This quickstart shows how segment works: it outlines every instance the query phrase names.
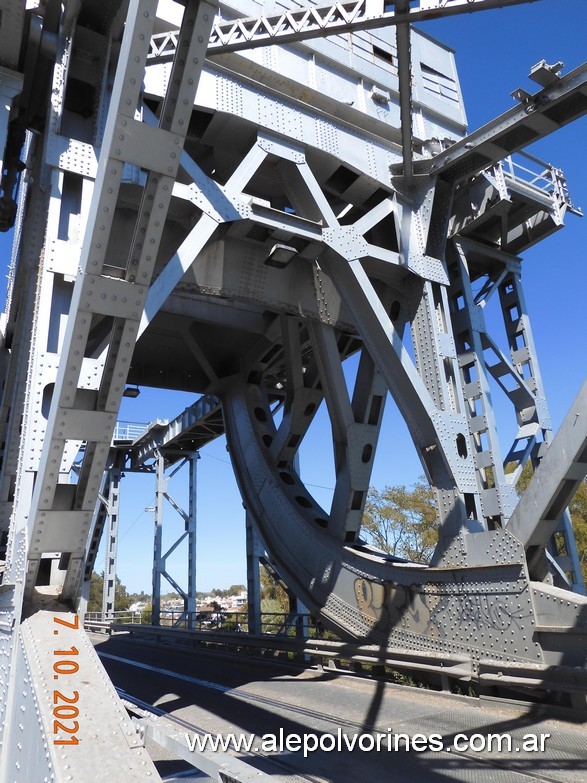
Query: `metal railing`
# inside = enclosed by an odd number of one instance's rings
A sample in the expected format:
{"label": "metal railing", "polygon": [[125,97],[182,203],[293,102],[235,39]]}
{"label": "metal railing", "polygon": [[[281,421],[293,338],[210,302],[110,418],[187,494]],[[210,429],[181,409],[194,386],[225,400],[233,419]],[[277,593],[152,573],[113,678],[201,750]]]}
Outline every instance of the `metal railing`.
{"label": "metal railing", "polygon": [[366,643],[314,637],[312,633],[303,638],[270,634],[259,635],[211,630],[200,631],[183,628],[114,623],[114,630],[137,640],[144,639],[161,646],[177,645],[187,649],[204,647],[206,651],[211,651],[266,658],[268,653],[281,661],[321,665],[340,673],[349,673],[388,678],[400,684],[430,686],[448,690],[452,683],[464,683],[465,687],[481,683],[512,686],[522,694],[525,689],[543,689],[556,694],[557,703],[560,692],[584,695],[587,690],[587,670],[568,666],[553,667],[543,664],[482,660],[477,663],[478,671],[466,654],[417,650],[406,647],[388,647]]}
{"label": "metal railing", "polygon": [[[237,632],[248,633],[249,629],[247,612],[232,611],[206,611],[186,612],[179,609],[169,609],[160,611],[160,627],[191,630],[233,633]],[[269,636],[290,637],[309,634],[313,638],[323,638],[327,633],[319,621],[307,613],[287,613],[261,612],[261,633]],[[112,623],[134,624],[152,626],[152,613],[150,609],[134,612],[126,610],[106,614],[101,612],[86,612],[84,623],[87,629],[98,628],[108,631]]]}
{"label": "metal railing", "polygon": [[[515,180],[521,181],[538,189],[546,193],[552,193],[555,185],[554,167],[534,157],[524,153],[517,153],[517,156],[510,156],[500,161],[500,165],[505,175],[510,177]],[[542,167],[540,173],[523,164],[520,160],[530,161],[538,164]]]}
{"label": "metal railing", "polygon": [[108,613],[98,612],[86,612],[84,620],[85,624],[94,623],[105,623],[116,622],[141,624],[141,612],[123,611],[117,611]]}
{"label": "metal railing", "polygon": [[[505,158],[498,164],[506,178],[526,185],[536,189],[545,195],[555,200],[559,207],[565,206],[575,214],[582,215],[582,210],[574,206],[570,197],[564,173],[559,169],[526,152],[522,151]],[[530,168],[528,164],[534,164],[539,167],[539,171],[534,168]]]}
{"label": "metal railing", "polygon": [[148,429],[150,425],[146,423],[142,423],[125,421],[117,421],[115,427],[113,435],[113,440],[126,440],[133,441],[142,436]]}

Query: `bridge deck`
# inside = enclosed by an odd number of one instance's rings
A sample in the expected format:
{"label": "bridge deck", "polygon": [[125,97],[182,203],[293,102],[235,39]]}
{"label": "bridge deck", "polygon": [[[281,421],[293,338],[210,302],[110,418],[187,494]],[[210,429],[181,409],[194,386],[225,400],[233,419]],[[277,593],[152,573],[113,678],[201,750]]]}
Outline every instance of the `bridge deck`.
{"label": "bridge deck", "polygon": [[[347,782],[364,780],[368,763],[369,780],[445,783],[449,781],[490,781],[494,783],[527,783],[531,781],[566,783],[584,783],[587,779],[586,722],[557,719],[539,704],[529,708],[404,687],[361,678],[343,677],[321,670],[300,670],[283,664],[250,662],[196,653],[188,656],[178,651],[133,644],[121,637],[93,637],[98,653],[115,685],[120,685],[130,697],[152,704],[201,731],[213,733],[254,733],[258,739],[264,734],[329,734],[336,736],[339,729],[348,737],[364,734],[408,735],[411,742],[416,735],[441,735],[445,750],[406,750],[404,739],[397,750],[388,750],[385,739],[379,751],[314,751],[304,758],[302,752],[236,754],[242,759],[279,780],[295,782],[303,780]],[[506,735],[512,738],[512,751],[456,751],[454,744],[463,741],[462,733],[480,744],[487,735]],[[531,751],[520,749],[529,736],[544,737],[544,750]]]}

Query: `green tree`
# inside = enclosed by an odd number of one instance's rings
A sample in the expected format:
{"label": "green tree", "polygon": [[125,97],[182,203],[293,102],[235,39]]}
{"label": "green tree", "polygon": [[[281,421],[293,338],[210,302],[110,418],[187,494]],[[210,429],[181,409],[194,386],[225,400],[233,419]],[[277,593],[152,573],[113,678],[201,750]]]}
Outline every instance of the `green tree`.
{"label": "green tree", "polygon": [[265,567],[260,566],[260,577],[261,589],[260,593],[261,601],[261,608],[262,612],[274,614],[283,613],[289,613],[290,604],[288,594],[281,584],[269,573]]}
{"label": "green tree", "polygon": [[102,612],[103,587],[104,577],[93,571],[90,583],[90,591],[87,609],[90,612]]}
{"label": "green tree", "polygon": [[[101,612],[102,608],[104,577],[104,573],[100,574],[93,572],[90,583],[90,594],[88,604],[87,611],[92,612]],[[127,593],[127,589],[116,576],[114,611],[124,611],[129,608],[132,602]]]}
{"label": "green tree", "polygon": [[[215,596],[221,598],[225,598],[237,595],[246,590],[245,585],[239,584],[235,584],[226,589],[214,588],[210,591],[209,595]],[[208,594],[202,594],[203,597]]]}
{"label": "green tree", "polygon": [[394,486],[387,486],[381,491],[371,487],[368,494],[362,524],[362,533],[371,544],[385,552],[415,562],[425,563],[430,560],[438,539],[438,520],[435,499],[431,487],[421,478],[411,489],[404,485]]}
{"label": "green tree", "polygon": [[149,602],[152,596],[144,591],[139,592],[141,593],[131,593],[127,596],[131,604],[141,602]]}
{"label": "green tree", "polygon": [[574,529],[576,543],[584,582],[587,584],[587,480],[583,480],[569,507]]}

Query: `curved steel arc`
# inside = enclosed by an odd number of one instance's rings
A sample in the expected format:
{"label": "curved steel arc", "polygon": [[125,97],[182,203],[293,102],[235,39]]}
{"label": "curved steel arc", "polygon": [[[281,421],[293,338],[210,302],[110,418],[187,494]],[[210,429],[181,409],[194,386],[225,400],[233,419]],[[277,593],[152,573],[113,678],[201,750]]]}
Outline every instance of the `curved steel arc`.
{"label": "curved steel arc", "polygon": [[[478,534],[483,538],[483,552],[470,552],[459,560],[459,549],[464,547],[462,538],[453,552],[451,568],[433,568],[396,561],[365,546],[347,546],[329,529],[334,523],[316,502],[291,468],[278,469],[271,456],[271,444],[276,432],[263,388],[243,381],[232,385],[223,395],[223,409],[229,449],[247,512],[252,516],[273,561],[286,581],[308,608],[344,639],[365,639],[385,649],[400,645],[404,650],[427,651],[462,656],[470,661],[505,659],[541,664],[545,660],[538,646],[519,650],[514,643],[520,635],[532,636],[535,619],[522,546],[504,531]],[[503,592],[504,582],[511,585],[510,595]]]}

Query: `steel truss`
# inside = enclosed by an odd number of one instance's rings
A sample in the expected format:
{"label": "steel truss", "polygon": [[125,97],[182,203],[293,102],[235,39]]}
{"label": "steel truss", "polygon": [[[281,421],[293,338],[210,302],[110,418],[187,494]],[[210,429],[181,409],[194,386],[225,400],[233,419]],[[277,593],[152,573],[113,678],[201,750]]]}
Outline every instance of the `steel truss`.
{"label": "steel truss", "polygon": [[[226,21],[219,19],[214,22],[208,47],[208,54],[224,54],[274,44],[282,44],[326,36],[399,25],[407,25],[440,17],[528,3],[537,0],[415,0],[390,0],[347,0],[347,2],[335,2],[319,6],[289,9],[284,12],[270,16],[257,16]],[[148,58],[160,60],[173,57],[177,46],[177,30],[152,36]]]}
{"label": "steel truss", "polygon": [[[532,670],[538,683],[551,671],[574,667],[573,688],[584,698],[587,676],[579,640],[587,624],[587,599],[560,586],[580,582],[568,522],[562,521],[569,561],[545,552],[570,488],[585,474],[584,448],[577,447],[530,520],[512,485],[527,459],[547,466],[551,429],[522,289],[520,253],[561,226],[570,204],[561,173],[547,167],[533,183],[517,176],[511,153],[587,112],[587,66],[563,76],[551,72],[540,92],[466,138],[451,55],[408,29],[418,15],[510,5],[507,1],[394,3],[397,39],[381,32],[376,47],[388,57],[386,70],[358,56],[353,72],[321,44],[305,43],[261,56],[205,60],[216,10],[209,2],[188,3],[171,64],[148,60],[155,36],[170,23],[156,21],[154,0],[132,1],[125,28],[120,12],[108,17],[68,3],[55,42],[46,125],[31,146],[27,167],[35,186],[22,213],[22,235],[6,319],[1,427],[5,448],[0,485],[0,526],[7,538],[2,590],[2,726],[6,739],[16,735],[22,698],[28,699],[27,728],[36,739],[25,751],[6,741],[0,772],[26,781],[61,765],[52,745],[45,756],[49,702],[35,657],[47,612],[21,619],[23,601],[37,608],[48,559],[57,553],[61,600],[79,603],[96,549],[101,525],[91,523],[105,468],[112,467],[110,446],[125,382],[211,393],[195,416],[210,428],[204,440],[224,428],[248,517],[284,579],[309,609],[346,638],[402,651],[458,659],[463,677],[480,683],[488,673]],[[437,498],[440,540],[430,565],[404,564],[368,548],[360,537],[361,522],[388,391],[403,415]],[[377,4],[350,2],[290,15],[257,26],[237,20],[223,36],[262,43],[288,25],[296,40],[341,30],[340,20],[356,29],[391,21]],[[330,510],[321,508],[298,475],[296,454],[322,404],[330,419],[337,481]],[[151,430],[135,445],[138,464],[184,434],[181,450],[194,451],[188,411],[164,431]],[[496,386],[510,399],[518,427],[514,442],[501,454],[491,396]],[[112,757],[124,765],[129,751],[123,718],[100,705]],[[507,345],[492,337],[484,319],[485,307],[497,307],[506,327]],[[128,767],[129,779],[144,780],[142,761]],[[248,557],[258,559],[260,544],[251,536]],[[352,384],[344,373],[351,360],[358,367]],[[441,71],[426,67],[431,50]],[[70,480],[81,443],[84,457]]]}
{"label": "steel truss", "polygon": [[[155,532],[154,543],[152,607],[152,624],[160,625],[161,597],[161,577],[165,578],[183,600],[184,604],[184,611],[178,622],[187,619],[187,627],[191,627],[195,619],[196,606],[196,525],[197,461],[199,457],[198,451],[193,453],[185,460],[189,465],[189,512],[184,511],[173,499],[167,489],[168,480],[184,465],[183,461],[166,479],[165,474],[165,456],[157,451],[156,456]],[[163,554],[163,504],[164,498],[184,520],[185,531]],[[185,592],[169,572],[167,566],[167,559],[187,537],[188,555],[187,560],[188,568],[187,587]]]}

